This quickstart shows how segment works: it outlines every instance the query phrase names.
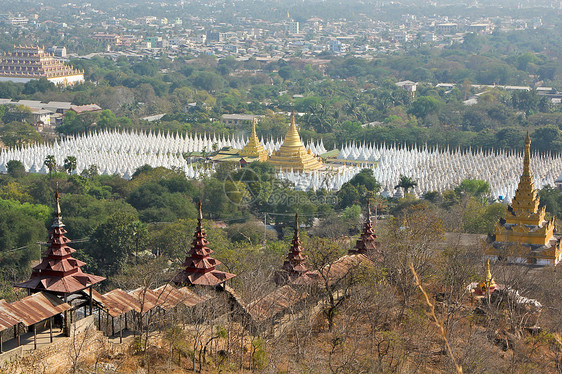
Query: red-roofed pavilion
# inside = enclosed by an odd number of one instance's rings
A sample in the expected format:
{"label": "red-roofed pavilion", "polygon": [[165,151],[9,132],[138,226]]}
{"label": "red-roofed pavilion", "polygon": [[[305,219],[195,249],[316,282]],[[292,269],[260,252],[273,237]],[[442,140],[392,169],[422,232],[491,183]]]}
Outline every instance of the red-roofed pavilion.
{"label": "red-roofed pavilion", "polygon": [[15,285],[18,287],[27,288],[30,293],[45,291],[53,293],[65,297],[91,287],[95,284],[106,279],[100,276],[83,273],[81,268],[85,263],[71,256],[76,250],[67,245],[72,241],[64,236],[67,232],[62,221],[58,190],[55,196],[56,203],[53,222],[48,241],[49,248],[43,253],[42,262],[33,268],[31,276],[29,280]]}
{"label": "red-roofed pavilion", "polygon": [[[81,268],[85,263],[71,256],[76,250],[67,245],[72,241],[65,236],[66,232],[62,219],[58,189],[54,197],[56,201],[53,221],[47,243],[49,248],[43,253],[42,262],[33,268],[30,280],[15,285],[17,287],[26,288],[30,294],[40,292],[51,293],[61,298],[75,310],[84,306],[84,317],[86,313],[86,308],[89,304],[89,315],[93,314],[92,286],[106,279],[100,276],[84,273]],[[65,334],[69,337],[70,327],[74,313],[69,313],[69,310],[64,310],[64,319],[60,322],[64,325]]]}
{"label": "red-roofed pavilion", "polygon": [[216,270],[216,267],[222,263],[209,255],[214,252],[206,246],[210,243],[206,240],[206,234],[202,226],[202,215],[201,202],[199,202],[199,210],[198,223],[191,249],[183,265],[186,268],[174,277],[173,282],[178,285],[187,285],[185,284],[208,286],[217,286],[234,277],[234,274]]}
{"label": "red-roofed pavilion", "polygon": [[298,212],[295,216],[295,222],[294,235],[291,244],[290,250],[282,266],[282,270],[277,272],[276,275],[275,280],[277,284],[290,283],[306,283],[309,279],[299,279],[303,276],[308,273],[308,269],[305,264],[306,257],[303,253],[302,243],[300,239]]}
{"label": "red-roofed pavilion", "polygon": [[379,261],[383,261],[384,258],[381,250],[377,248],[378,244],[376,241],[377,236],[374,232],[371,217],[370,203],[368,203],[366,220],[364,226],[363,232],[361,233],[361,237],[357,240],[354,248],[348,250],[349,255],[363,254],[367,256],[373,260]]}

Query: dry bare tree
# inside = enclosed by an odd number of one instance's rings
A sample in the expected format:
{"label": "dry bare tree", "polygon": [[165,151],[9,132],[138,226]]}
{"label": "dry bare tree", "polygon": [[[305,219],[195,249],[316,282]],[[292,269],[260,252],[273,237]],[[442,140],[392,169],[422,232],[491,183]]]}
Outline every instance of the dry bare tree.
{"label": "dry bare tree", "polygon": [[409,267],[411,263],[422,282],[430,272],[432,265],[432,260],[439,243],[443,240],[444,230],[443,223],[437,210],[423,203],[419,203],[408,207],[387,222],[385,226],[383,238],[384,258],[384,265],[387,270],[390,283],[394,285],[401,295],[402,301],[402,306],[399,316],[399,320],[410,303],[410,300],[417,290]]}

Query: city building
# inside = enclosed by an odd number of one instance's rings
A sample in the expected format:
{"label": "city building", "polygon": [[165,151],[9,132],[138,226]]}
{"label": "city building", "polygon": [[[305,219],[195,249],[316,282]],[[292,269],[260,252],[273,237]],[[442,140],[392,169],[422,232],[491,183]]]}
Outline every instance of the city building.
{"label": "city building", "polygon": [[447,34],[455,33],[457,30],[458,25],[455,23],[439,23],[441,24],[436,24],[434,27],[434,31],[438,33]]}
{"label": "city building", "polygon": [[262,115],[242,114],[223,114],[221,117],[222,121],[228,126],[238,127],[244,123],[249,122],[256,120],[258,121],[265,116]]}
{"label": "city building", "polygon": [[57,47],[56,45],[48,48],[47,47],[47,52],[55,56],[56,57],[62,58],[66,58],[67,56],[67,52],[66,47]]}
{"label": "city building", "polygon": [[70,86],[84,82],[84,73],[69,66],[58,60],[51,54],[45,51],[45,47],[19,46],[14,48],[14,51],[5,54],[0,57],[0,81],[9,81],[21,83],[25,83],[31,80],[45,78],[55,84],[63,86]]}
{"label": "city building", "polygon": [[95,33],[92,37],[93,40],[104,42],[111,45],[115,45],[118,46],[122,44],[122,41],[120,36],[115,34],[103,33]]}
{"label": "city building", "polygon": [[495,228],[495,234],[490,240],[490,244],[486,251],[486,257],[495,260],[506,260],[512,262],[525,263],[541,265],[555,265],[562,260],[561,235],[555,233],[556,220],[555,216],[545,221],[546,206],[539,207],[540,199],[535,188],[530,168],[530,149],[531,141],[528,133],[525,140],[525,149],[523,171],[511,205],[507,209],[505,218],[501,218]]}
{"label": "city building", "polygon": [[290,21],[285,25],[286,31],[289,34],[299,34],[300,30],[300,26],[299,22],[294,21]]}
{"label": "city building", "polygon": [[407,80],[405,81],[401,81],[396,83],[397,86],[409,92],[413,96],[415,96],[415,94],[417,87],[417,83],[412,81]]}

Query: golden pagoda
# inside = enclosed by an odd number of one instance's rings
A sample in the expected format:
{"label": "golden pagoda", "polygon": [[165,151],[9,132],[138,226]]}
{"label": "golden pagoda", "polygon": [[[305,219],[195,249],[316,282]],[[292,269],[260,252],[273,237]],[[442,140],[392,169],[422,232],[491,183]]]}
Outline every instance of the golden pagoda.
{"label": "golden pagoda", "polygon": [[523,168],[523,173],[511,205],[507,209],[505,219],[501,218],[495,227],[495,236],[492,245],[488,247],[486,254],[489,258],[543,265],[556,265],[562,258],[562,251],[560,243],[561,236],[554,233],[555,229],[555,217],[545,221],[546,206],[539,208],[540,199],[534,185],[530,167],[530,148],[531,142],[528,132],[525,141],[525,150]]}
{"label": "golden pagoda", "polygon": [[268,162],[280,169],[292,169],[296,171],[310,171],[320,169],[323,165],[321,160],[317,156],[306,150],[300,138],[295,122],[295,116],[293,111],[291,117],[291,123],[282,145],[278,151],[274,152]]}
{"label": "golden pagoda", "polygon": [[256,129],[256,124],[257,120],[255,117],[252,122],[252,132],[250,138],[248,142],[244,147],[238,154],[240,156],[244,158],[258,158],[262,162],[266,161],[269,157],[269,153],[265,148],[260,142],[257,136]]}

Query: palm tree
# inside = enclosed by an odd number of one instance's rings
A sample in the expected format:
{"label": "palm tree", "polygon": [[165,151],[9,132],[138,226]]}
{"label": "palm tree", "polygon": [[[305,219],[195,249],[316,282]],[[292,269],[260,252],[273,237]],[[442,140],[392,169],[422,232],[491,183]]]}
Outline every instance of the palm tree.
{"label": "palm tree", "polygon": [[405,175],[400,175],[399,184],[394,187],[395,189],[402,188],[404,189],[404,195],[406,195],[409,189],[414,187],[417,186],[417,182],[415,181],[410,177],[404,176]]}
{"label": "palm tree", "polygon": [[48,155],[45,160],[44,163],[44,164],[49,170],[49,174],[52,178],[52,173],[56,168],[56,160],[54,155]]}
{"label": "palm tree", "polygon": [[68,156],[64,161],[64,168],[70,176],[70,173],[71,175],[73,171],[76,170],[77,164],[76,157],[72,156]]}

